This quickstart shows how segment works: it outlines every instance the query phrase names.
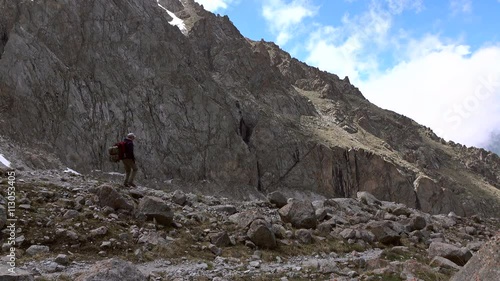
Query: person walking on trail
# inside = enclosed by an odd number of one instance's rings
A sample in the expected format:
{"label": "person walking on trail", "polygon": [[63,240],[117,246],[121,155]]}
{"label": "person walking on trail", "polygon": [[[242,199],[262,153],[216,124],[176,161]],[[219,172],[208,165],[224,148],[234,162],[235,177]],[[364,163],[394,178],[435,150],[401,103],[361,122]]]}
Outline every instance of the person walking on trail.
{"label": "person walking on trail", "polygon": [[136,164],[135,161],[134,148],[134,144],[133,142],[135,138],[135,136],[133,133],[129,133],[125,139],[124,140],[125,144],[124,155],[122,161],[124,165],[126,173],[124,182],[124,186],[127,187],[131,186],[133,187],[137,187],[134,183],[134,179],[138,169]]}

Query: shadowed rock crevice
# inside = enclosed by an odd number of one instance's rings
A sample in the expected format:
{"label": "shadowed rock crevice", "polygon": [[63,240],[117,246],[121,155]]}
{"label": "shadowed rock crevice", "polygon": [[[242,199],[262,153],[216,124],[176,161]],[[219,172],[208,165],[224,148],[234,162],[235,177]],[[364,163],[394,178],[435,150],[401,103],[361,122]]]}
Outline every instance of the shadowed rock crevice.
{"label": "shadowed rock crevice", "polygon": [[245,121],[242,117],[240,120],[239,129],[239,134],[244,142],[248,145],[250,142],[250,140],[252,133],[253,128],[245,123]]}
{"label": "shadowed rock crevice", "polygon": [[356,154],[353,155],[354,161],[354,167],[352,166],[350,154],[348,150],[345,150],[343,154],[343,158],[345,165],[345,170],[339,167],[335,167],[333,171],[333,176],[332,174],[335,190],[336,197],[337,196],[343,197],[347,198],[352,196],[352,191],[356,192],[359,188],[358,184],[358,177],[352,178],[353,172],[357,177],[358,173],[358,169],[356,161]]}
{"label": "shadowed rock crevice", "polygon": [[0,59],[1,59],[4,52],[4,49],[7,43],[9,38],[8,39],[8,34],[5,32],[1,33],[1,28],[0,30]]}
{"label": "shadowed rock crevice", "polygon": [[259,162],[257,160],[257,190],[261,192],[263,191],[262,188],[262,182],[261,180],[262,174]]}
{"label": "shadowed rock crevice", "polygon": [[414,191],[416,201],[415,203],[415,207],[417,210],[421,210],[421,207],[420,200],[416,191]]}

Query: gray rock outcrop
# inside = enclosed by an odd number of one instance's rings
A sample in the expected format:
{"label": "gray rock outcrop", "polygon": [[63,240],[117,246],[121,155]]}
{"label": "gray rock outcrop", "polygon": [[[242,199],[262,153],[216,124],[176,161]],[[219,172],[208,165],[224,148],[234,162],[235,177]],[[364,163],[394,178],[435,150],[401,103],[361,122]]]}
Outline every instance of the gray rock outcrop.
{"label": "gray rock outcrop", "polygon": [[381,202],[374,196],[368,192],[364,192],[364,191],[362,192],[357,192],[356,197],[357,195],[357,199],[361,201],[363,203],[369,205],[381,205]]}
{"label": "gray rock outcrop", "polygon": [[480,249],[465,265],[460,271],[451,278],[451,281],[485,280],[495,280],[499,279],[500,275],[500,236],[498,233]]}
{"label": "gray rock outcrop", "polygon": [[10,271],[12,268],[7,265],[2,263],[1,265],[0,263],[0,280],[5,281],[31,281],[35,280],[33,274],[32,274],[25,270],[18,268],[13,269],[15,270]]}
{"label": "gray rock outcrop", "polygon": [[384,244],[399,244],[400,242],[401,237],[399,233],[394,230],[391,226],[391,223],[386,221],[374,221],[369,223],[368,223],[366,227],[370,232],[374,234],[375,238],[375,240],[380,242]]}
{"label": "gray rock outcrop", "polygon": [[440,256],[446,258],[451,261],[452,261],[458,265],[462,266],[466,264],[468,260],[472,257],[472,253],[466,248],[460,248],[456,246],[450,244],[438,242],[432,242],[429,247],[428,252],[430,257]]}
{"label": "gray rock outcrop", "polygon": [[45,253],[49,253],[50,250],[48,246],[40,245],[32,245],[26,250],[26,254],[27,254],[30,256],[34,256],[36,255]]}
{"label": "gray rock outcrop", "polygon": [[461,267],[456,264],[448,259],[440,256],[435,256],[432,260],[430,264],[430,266],[442,268],[446,269],[450,269],[456,271],[457,271],[461,269]]}
{"label": "gray rock outcrop", "polygon": [[132,211],[134,207],[133,203],[125,198],[122,194],[120,194],[116,188],[108,184],[104,184],[91,190],[95,193],[98,199],[99,205],[103,207],[110,207],[116,210],[123,209],[123,210]]}
{"label": "gray rock outcrop", "polygon": [[231,241],[229,236],[226,231],[222,232],[214,233],[209,236],[210,238],[211,243],[218,247],[225,247],[231,245]]}
{"label": "gray rock outcrop", "polygon": [[149,220],[155,219],[157,223],[167,226],[171,225],[173,221],[174,213],[165,201],[160,198],[152,196],[144,196],[140,201],[135,214],[139,217],[143,217]]}
{"label": "gray rock outcrop", "polygon": [[276,191],[269,193],[267,196],[268,199],[271,204],[275,204],[278,208],[280,208],[284,206],[288,203],[287,200],[287,199],[284,194],[278,191]]}
{"label": "gray rock outcrop", "polygon": [[118,259],[109,259],[98,263],[83,274],[77,277],[74,281],[130,281],[147,280],[147,277],[131,263]]}
{"label": "gray rock outcrop", "polygon": [[279,213],[284,222],[288,222],[292,224],[295,228],[315,228],[318,222],[317,221],[314,208],[310,202],[294,200],[286,205],[279,209]]}
{"label": "gray rock outcrop", "polygon": [[245,228],[249,227],[252,222],[258,219],[266,220],[265,219],[266,216],[260,211],[258,210],[253,209],[255,210],[249,210],[238,213],[232,214],[229,218],[230,221],[236,224],[241,228]]}
{"label": "gray rock outcrop", "polygon": [[259,247],[271,249],[276,248],[277,245],[275,236],[271,229],[271,225],[266,221],[261,219],[257,219],[252,222],[247,232],[247,235],[254,244]]}
{"label": "gray rock outcrop", "polygon": [[416,216],[411,217],[410,222],[406,225],[408,233],[409,232],[416,230],[421,230],[425,228],[427,224],[427,223],[424,217],[419,215],[414,215]]}

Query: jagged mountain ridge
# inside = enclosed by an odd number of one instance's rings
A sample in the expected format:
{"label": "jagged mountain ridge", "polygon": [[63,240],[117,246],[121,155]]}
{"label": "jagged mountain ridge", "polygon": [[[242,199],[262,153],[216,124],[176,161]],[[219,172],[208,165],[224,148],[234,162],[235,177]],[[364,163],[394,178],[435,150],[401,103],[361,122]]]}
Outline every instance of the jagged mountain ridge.
{"label": "jagged mountain ridge", "polygon": [[[429,213],[455,212],[460,215],[482,214],[487,216],[499,214],[499,157],[483,150],[444,142],[426,128],[405,117],[373,106],[349,81],[308,66],[292,58],[272,43],[244,38],[228,18],[212,15],[192,0],[148,1],[4,1],[0,5],[4,15],[0,20],[0,94],[2,101],[0,129],[5,136],[19,143],[53,152],[65,163],[84,173],[94,169],[108,170],[113,168],[106,160],[106,148],[130,130],[140,136],[137,147],[142,178],[155,179],[173,178],[194,182],[207,180],[230,189],[233,196],[246,189],[265,193],[275,190],[318,194],[329,197],[351,197],[361,190],[369,191],[382,200],[401,202]],[[158,3],[186,22],[187,36],[169,23],[172,18]]]}

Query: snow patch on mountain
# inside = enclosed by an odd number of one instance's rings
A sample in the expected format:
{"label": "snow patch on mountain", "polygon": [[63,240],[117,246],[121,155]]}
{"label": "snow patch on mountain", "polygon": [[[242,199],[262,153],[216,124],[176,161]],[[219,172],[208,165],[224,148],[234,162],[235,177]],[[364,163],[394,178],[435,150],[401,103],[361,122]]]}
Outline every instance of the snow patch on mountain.
{"label": "snow patch on mountain", "polygon": [[10,169],[11,162],[6,159],[3,155],[4,154],[0,154],[0,163],[1,163],[7,167],[9,167]]}
{"label": "snow patch on mountain", "polygon": [[80,175],[82,174],[72,169],[68,168],[67,167],[65,171],[64,169],[64,173],[68,173],[76,175]]}
{"label": "snow patch on mountain", "polygon": [[185,24],[183,20],[179,18],[172,12],[167,9],[159,3],[159,0],[157,0],[157,2],[158,6],[167,12],[173,19],[173,20],[168,23],[172,25],[173,26],[177,26],[181,32],[185,35],[187,35],[188,31]]}

